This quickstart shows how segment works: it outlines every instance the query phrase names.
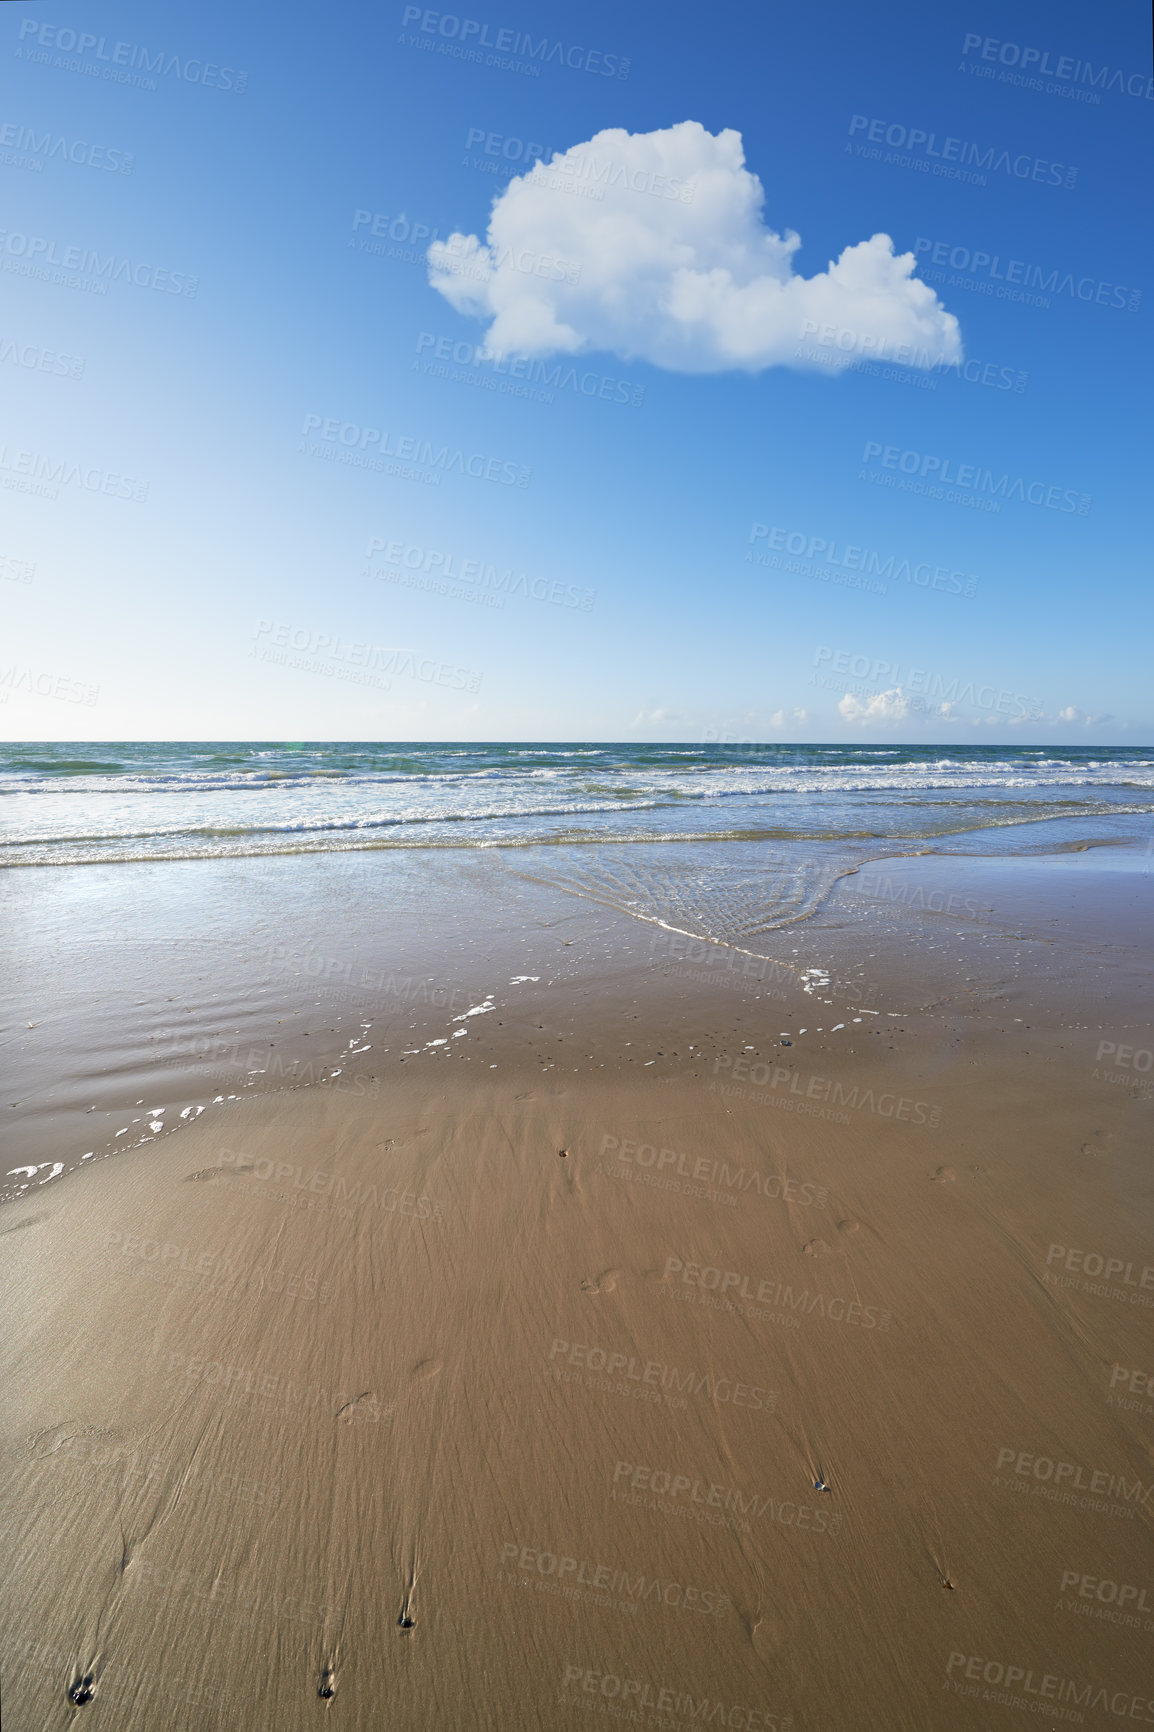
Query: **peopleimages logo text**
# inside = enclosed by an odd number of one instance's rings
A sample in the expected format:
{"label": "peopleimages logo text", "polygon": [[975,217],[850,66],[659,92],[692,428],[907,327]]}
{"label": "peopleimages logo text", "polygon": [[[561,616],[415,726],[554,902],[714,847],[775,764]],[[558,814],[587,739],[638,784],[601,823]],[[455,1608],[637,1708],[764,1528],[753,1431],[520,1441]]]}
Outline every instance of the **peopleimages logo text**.
{"label": "peopleimages logo text", "polygon": [[[952,1651],[946,1667],[946,1685],[962,1696],[976,1697],[981,1689],[982,1698],[1036,1712],[1043,1697],[1050,1703],[1063,1702],[1106,1712],[1127,1720],[1139,1720],[1147,1724],[1154,1722],[1154,1701],[1125,1691],[1112,1691],[1098,1681],[1087,1682],[1041,1672],[1033,1667]],[[1081,1720],[1083,1716],[1075,1711],[1052,1706],[1045,1709],[1045,1719],[1051,1721],[1061,1718]],[[970,1685],[962,1685],[958,1679],[971,1680]],[[957,1680],[953,1675],[958,1668],[963,1668]],[[1031,1703],[1030,1696],[1040,1700]]]}
{"label": "peopleimages logo text", "polygon": [[[903,680],[900,663],[819,644],[812,659],[815,667],[826,665],[834,675],[847,675],[858,680],[885,680],[908,696],[913,709],[925,711],[934,703],[946,706],[966,704],[1002,715],[1038,717],[1043,709],[1037,698],[955,676],[948,679],[941,672],[910,666]],[[840,682],[822,682],[835,686]],[[809,683],[819,683],[815,677]]]}
{"label": "peopleimages logo text", "polygon": [[[628,1705],[632,1702],[648,1712],[647,1724],[661,1724],[655,1716],[675,1716],[703,1724],[723,1725],[737,1732],[792,1732],[793,1718],[767,1709],[715,1700],[706,1695],[666,1686],[645,1678],[630,1678],[567,1664],[562,1680],[562,1690],[578,1690],[584,1695],[612,1703],[620,1699],[620,1706],[607,1712],[640,1721],[640,1714]],[[591,1700],[586,1706],[594,1712],[594,1704]]]}
{"label": "peopleimages logo text", "polygon": [[34,127],[15,122],[5,122],[0,127],[0,145],[26,154],[35,159],[51,160],[56,159],[109,172],[132,173],[134,169],[134,153],[53,133],[49,130],[37,134]]}
{"label": "peopleimages logo text", "polygon": [[811,561],[820,558],[825,565],[852,571],[860,571],[889,580],[911,582],[920,587],[969,596],[976,594],[979,578],[945,566],[916,562],[890,554],[884,558],[878,551],[854,544],[838,544],[837,540],[759,523],[753,523],[748,540],[752,544],[765,539],[769,548]]}
{"label": "peopleimages logo text", "polygon": [[937,133],[855,114],[851,118],[848,135],[852,138],[863,132],[870,143],[917,152],[945,163],[994,172],[1003,172],[1011,177],[1071,189],[1076,185],[1079,169],[1036,157],[1026,153],[1011,153],[994,145],[985,146],[953,136],[944,136],[939,145]]}
{"label": "peopleimages logo text", "polygon": [[559,1355],[568,1365],[633,1383],[656,1393],[657,1387],[695,1396],[704,1395],[709,1402],[771,1413],[777,1409],[778,1393],[706,1372],[679,1369],[661,1362],[648,1361],[619,1351],[608,1351],[594,1344],[573,1343],[554,1337],[548,1357],[549,1365],[554,1366]]}
{"label": "peopleimages logo text", "polygon": [[13,273],[43,277],[50,266],[56,272],[66,271],[78,274],[72,279],[49,277],[45,280],[83,282],[99,293],[106,293],[109,281],[127,282],[138,287],[195,299],[199,279],[186,273],[176,272],[114,254],[101,255],[92,249],[73,245],[59,247],[55,239],[28,235],[17,231],[0,230],[0,253],[4,269]]}
{"label": "peopleimages logo text", "polygon": [[957,487],[981,495],[988,495],[1007,500],[1014,499],[1040,507],[1087,517],[1092,505],[1092,496],[1056,485],[1003,474],[996,478],[990,469],[972,463],[958,464],[951,458],[933,455],[867,441],[864,448],[862,460],[867,466],[879,460],[882,469],[930,480],[935,484]]}
{"label": "peopleimages logo text", "polygon": [[555,1578],[563,1584],[571,1576],[568,1585],[589,1588],[599,1593],[618,1594],[635,1606],[643,1602],[653,1602],[715,1617],[722,1617],[732,1604],[728,1596],[699,1589],[676,1581],[642,1575],[630,1579],[629,1568],[595,1563],[569,1555],[520,1545],[514,1540],[502,1544],[501,1563],[522,1572]]}
{"label": "peopleimages logo text", "polygon": [[1060,1487],[1067,1483],[1070,1490],[1087,1491],[1098,1497],[1110,1497],[1149,1508],[1154,1497],[1154,1485],[1137,1478],[1129,1480],[1123,1475],[1021,1451],[1007,1446],[998,1450],[996,1469],[999,1475],[1009,1469],[1015,1475]]}
{"label": "peopleimages logo text", "polygon": [[334,446],[346,448],[350,460],[356,460],[358,467],[382,469],[384,457],[423,465],[430,470],[445,473],[457,472],[503,485],[528,488],[533,470],[513,462],[436,444],[432,441],[415,435],[393,435],[390,431],[311,413],[306,416],[302,430],[306,437],[312,434]]}
{"label": "peopleimages logo text", "polygon": [[394,567],[493,590],[501,595],[519,595],[553,604],[591,611],[597,592],[573,585],[541,578],[529,578],[525,572],[506,568],[502,571],[492,564],[478,559],[462,559],[454,553],[424,548],[397,540],[386,541],[379,537],[372,537],[368,545],[367,558],[382,553],[385,561]]}
{"label": "peopleimages logo text", "polygon": [[[148,499],[149,483],[134,477],[46,454],[14,449],[0,444],[0,469],[7,485],[9,475],[18,491],[39,491],[41,487],[48,487],[47,497],[56,497],[55,489],[61,486],[75,486],[87,492],[143,503]],[[23,480],[37,485],[20,486]]]}
{"label": "peopleimages logo text", "polygon": [[407,5],[402,14],[402,28],[413,26],[421,33],[477,49],[485,48],[501,55],[510,55],[544,64],[556,63],[572,69],[620,79],[628,78],[631,62],[616,55],[575,45],[567,46],[559,40],[552,42],[545,36],[535,40],[527,33],[506,27],[498,28],[491,35],[489,23],[426,9],[420,6]]}
{"label": "peopleimages logo text", "polygon": [[947,267],[953,271],[1046,294],[1067,295],[1073,300],[1135,312],[1140,306],[1143,291],[1086,276],[1076,277],[1074,273],[1010,258],[1003,262],[999,254],[917,236],[913,248],[920,264]]}
{"label": "peopleimages logo text", "polygon": [[1134,98],[1154,99],[1154,80],[1145,72],[1124,73],[1105,64],[1095,69],[1092,63],[1067,56],[1055,57],[1055,64],[1051,65],[1051,50],[1022,45],[972,33],[965,35],[962,52],[963,59],[976,53],[980,61],[990,62],[1077,84],[1087,84],[1103,90],[1113,90]]}
{"label": "peopleimages logo text", "polygon": [[26,369],[78,380],[83,377],[86,362],[84,358],[62,353],[56,350],[0,335],[0,363],[8,362]]}
{"label": "peopleimages logo text", "polygon": [[[482,344],[421,331],[416,341],[418,358],[430,353],[438,362],[451,363],[460,371],[450,373],[448,366],[431,366],[421,361],[421,370],[433,376],[445,377],[518,396],[533,396],[532,386],[547,390],[570,391],[575,395],[639,408],[644,400],[645,386],[558,362],[552,363],[524,354],[514,353],[498,358],[487,355]],[[525,381],[524,389],[512,381]]]}
{"label": "peopleimages logo text", "polygon": [[[174,75],[180,80],[240,94],[246,88],[248,73],[229,67],[192,58],[181,59],[179,55],[117,40],[107,52],[109,38],[25,17],[20,24],[19,41],[35,38],[35,47],[79,56],[80,70],[122,82],[132,82],[131,78],[118,69],[129,69],[147,74]],[[84,57],[91,53],[93,60],[85,64]]]}

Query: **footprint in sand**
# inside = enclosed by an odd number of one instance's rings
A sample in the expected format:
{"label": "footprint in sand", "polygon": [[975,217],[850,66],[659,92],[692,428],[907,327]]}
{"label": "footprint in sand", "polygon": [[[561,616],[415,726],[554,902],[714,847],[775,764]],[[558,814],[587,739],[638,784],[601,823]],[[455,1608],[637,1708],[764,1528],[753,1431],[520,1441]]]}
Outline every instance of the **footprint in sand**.
{"label": "footprint in sand", "polygon": [[783,1646],[784,1634],[781,1624],[764,1614],[750,1622],[747,1618],[746,1623],[752,1645],[760,1658],[767,1661],[772,1659]]}
{"label": "footprint in sand", "polygon": [[931,1176],[931,1182],[942,1183],[954,1182],[956,1178],[956,1172],[951,1166],[940,1166]]}
{"label": "footprint in sand", "polygon": [[581,1291],[591,1294],[610,1293],[615,1290],[619,1274],[617,1270],[611,1269],[594,1278],[587,1277],[581,1281]]}
{"label": "footprint in sand", "polygon": [[840,1233],[849,1234],[853,1234],[860,1231],[860,1222],[853,1218],[847,1218],[837,1222],[837,1229]]}
{"label": "footprint in sand", "polygon": [[803,1248],[806,1255],[816,1257],[831,1254],[831,1247],[824,1240],[815,1239],[806,1243]]}
{"label": "footprint in sand", "polygon": [[338,1410],[336,1417],[344,1424],[350,1424],[362,1417],[374,1418],[377,1407],[377,1399],[374,1392],[370,1391],[362,1394]]}
{"label": "footprint in sand", "polygon": [[1082,1144],[1081,1151],[1083,1155],[1099,1157],[1107,1156],[1111,1152],[1113,1140],[1113,1132],[1104,1133],[1095,1130],[1091,1139]]}
{"label": "footprint in sand", "polygon": [[45,1460],[57,1454],[69,1455],[74,1444],[81,1443],[84,1452],[82,1459],[94,1466],[104,1466],[119,1459],[125,1459],[124,1444],[116,1440],[132,1438],[131,1432],[119,1429],[65,1423],[40,1432],[29,1443],[29,1454],[33,1460]]}

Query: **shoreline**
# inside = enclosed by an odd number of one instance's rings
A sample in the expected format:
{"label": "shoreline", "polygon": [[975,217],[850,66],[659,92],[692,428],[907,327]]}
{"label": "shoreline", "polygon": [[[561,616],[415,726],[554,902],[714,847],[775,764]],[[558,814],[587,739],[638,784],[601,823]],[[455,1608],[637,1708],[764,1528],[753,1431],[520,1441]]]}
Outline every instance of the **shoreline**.
{"label": "shoreline", "polygon": [[[427,875],[407,867],[384,878],[385,927],[376,861],[337,855],[306,867],[299,857],[253,860],[133,866],[136,937],[116,946],[116,979],[108,979],[107,941],[61,956],[61,933],[49,917],[40,936],[33,932],[63,888],[69,917],[78,900],[98,929],[120,919],[120,869],[97,868],[61,882],[18,874],[8,887],[8,908],[29,939],[8,988],[3,1015],[21,1161],[35,1172],[0,1177],[0,1201],[11,1200],[85,1163],[169,1134],[182,1123],[255,1092],[319,1086],[359,1098],[379,1098],[389,1064],[456,1042],[497,995],[510,1012],[527,993],[563,991],[580,957],[589,990],[664,977],[667,985],[771,1007],[784,1032],[818,1022],[818,1007],[838,1007],[830,1022],[932,1012],[934,1003],[979,1006],[1008,989],[1028,954],[1034,992],[1056,990],[1055,939],[1066,949],[1068,973],[1101,972],[1107,953],[1130,1003],[1117,1033],[1150,1024],[1126,961],[1141,929],[1151,857],[1132,846],[1103,845],[1030,856],[891,854],[843,872],[804,921],[768,928],[747,944],[687,931],[608,904],[600,895],[510,870],[501,857],[458,857],[465,870],[440,869],[431,908],[420,900]],[[964,942],[990,955],[992,968],[969,993],[959,981]],[[903,962],[873,979],[877,943],[904,948]],[[317,896],[305,871],[324,873]]]}

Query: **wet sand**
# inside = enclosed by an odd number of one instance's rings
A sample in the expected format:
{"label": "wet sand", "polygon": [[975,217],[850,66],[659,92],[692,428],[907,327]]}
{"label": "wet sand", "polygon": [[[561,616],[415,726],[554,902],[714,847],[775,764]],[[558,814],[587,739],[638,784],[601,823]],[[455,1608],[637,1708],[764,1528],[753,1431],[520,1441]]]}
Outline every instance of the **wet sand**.
{"label": "wet sand", "polygon": [[[349,1728],[581,1726],[590,1715],[657,1727],[951,1729],[1154,1721],[1148,1658],[1154,1626],[1154,1189],[1150,1169],[1150,876],[1103,849],[1067,862],[900,860],[843,880],[815,922],[767,935],[762,959],[649,927],[612,909],[527,883],[481,928],[463,891],[453,917],[422,925],[418,894],[373,912],[350,895],[317,970],[269,966],[255,1010],[238,964],[234,1000],[246,1033],[318,1055],[293,1076],[229,1060],[237,1087],[210,1090],[185,1052],[145,1047],[194,997],[170,958],[124,1011],[117,1088],[166,1113],[114,1143],[123,1101],[109,1099],[91,1162],[27,1189],[0,1212],[5,1315],[0,1674],[6,1728],[49,1728],[80,1712],[112,1728],[304,1727],[332,1714]],[[72,1122],[91,1074],[100,995],[42,985],[46,1059],[22,1046],[26,1103],[9,1117],[70,1170],[88,1150]],[[208,1033],[209,983],[188,1018]]]}

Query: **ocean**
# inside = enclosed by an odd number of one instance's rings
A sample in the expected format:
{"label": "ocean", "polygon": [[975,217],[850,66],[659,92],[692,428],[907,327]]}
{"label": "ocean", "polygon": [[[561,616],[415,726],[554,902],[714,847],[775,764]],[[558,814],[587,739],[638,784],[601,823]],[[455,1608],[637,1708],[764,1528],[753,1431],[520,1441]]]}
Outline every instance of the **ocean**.
{"label": "ocean", "polygon": [[740,842],[866,846],[897,842],[903,851],[1029,852],[1145,836],[1154,806],[1154,748],[1101,749],[845,745],[193,743],[11,745],[0,758],[0,860],[10,866],[77,865],[376,849],[568,847]]}
{"label": "ocean", "polygon": [[407,870],[489,851],[513,871],[643,918],[735,946],[811,916],[841,876],[875,858],[909,854],[1036,855],[1106,844],[1146,844],[1154,834],[1154,749],[1108,749],[823,745],[194,742],[15,746],[0,761],[0,861],[11,867],[107,865],[383,852]]}

